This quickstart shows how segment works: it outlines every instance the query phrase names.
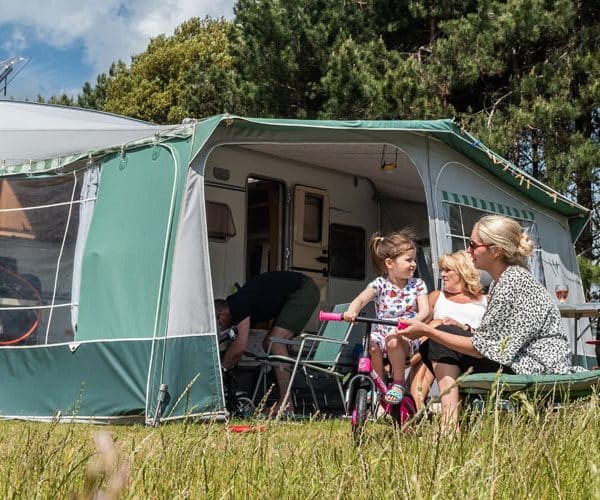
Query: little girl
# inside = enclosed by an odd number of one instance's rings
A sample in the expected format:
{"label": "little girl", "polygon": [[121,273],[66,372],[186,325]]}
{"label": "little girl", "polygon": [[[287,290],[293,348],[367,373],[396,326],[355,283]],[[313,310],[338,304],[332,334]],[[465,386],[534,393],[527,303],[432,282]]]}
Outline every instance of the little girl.
{"label": "little girl", "polygon": [[[403,230],[382,237],[377,232],[371,237],[370,248],[374,268],[379,276],[368,285],[350,304],[343,316],[346,321],[353,322],[364,306],[374,299],[377,319],[386,319],[415,318],[423,321],[429,316],[429,308],[426,284],[421,279],[413,278],[416,267],[416,246],[409,231]],[[386,394],[384,399],[389,403],[398,405],[407,391],[404,372],[406,360],[418,350],[418,345],[397,334],[394,327],[374,324],[370,337],[370,351],[373,369],[383,378],[383,357],[387,355],[393,372],[393,384]]]}

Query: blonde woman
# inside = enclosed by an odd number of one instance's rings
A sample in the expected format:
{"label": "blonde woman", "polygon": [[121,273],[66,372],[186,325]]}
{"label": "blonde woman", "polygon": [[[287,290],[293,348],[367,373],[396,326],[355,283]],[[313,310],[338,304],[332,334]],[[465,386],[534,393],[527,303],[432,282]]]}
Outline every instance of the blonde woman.
{"label": "blonde woman", "polygon": [[[441,290],[435,290],[429,294],[429,303],[432,314],[432,320],[428,324],[434,328],[444,324],[455,324],[468,325],[475,329],[479,326],[487,305],[486,297],[482,292],[482,288],[479,271],[475,268],[469,255],[466,251],[462,250],[453,253],[443,255],[438,262],[442,284]],[[421,360],[419,354],[411,360],[411,374],[410,391],[417,404],[418,409],[422,407],[434,378],[433,374]]]}
{"label": "blonde woman", "polygon": [[460,374],[470,367],[476,372],[494,372],[501,369],[506,373],[529,374],[560,374],[572,371],[571,354],[566,333],[562,327],[560,313],[549,293],[533,276],[528,269],[528,257],[533,253],[534,245],[528,234],[524,232],[518,222],[503,216],[489,215],[480,219],[473,228],[468,249],[476,269],[488,271],[493,280],[489,293],[487,309],[478,328],[463,324],[443,325],[435,328],[415,319],[406,319],[407,328],[398,332],[409,338],[429,337],[428,348],[421,351],[425,363],[431,367],[442,393],[442,417],[444,422],[456,422],[459,394],[456,380]]}

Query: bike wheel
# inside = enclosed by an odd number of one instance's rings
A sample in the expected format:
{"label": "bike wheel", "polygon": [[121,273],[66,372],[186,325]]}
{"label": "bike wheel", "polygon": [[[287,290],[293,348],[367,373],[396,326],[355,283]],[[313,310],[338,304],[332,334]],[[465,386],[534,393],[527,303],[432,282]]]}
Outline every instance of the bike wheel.
{"label": "bike wheel", "polygon": [[255,410],[255,406],[253,402],[250,398],[245,396],[237,395],[235,403],[235,408],[234,412],[236,416],[243,418],[250,418],[254,414]]}
{"label": "bike wheel", "polygon": [[367,418],[368,412],[367,390],[361,387],[356,394],[352,414],[352,434],[357,444],[362,438]]}

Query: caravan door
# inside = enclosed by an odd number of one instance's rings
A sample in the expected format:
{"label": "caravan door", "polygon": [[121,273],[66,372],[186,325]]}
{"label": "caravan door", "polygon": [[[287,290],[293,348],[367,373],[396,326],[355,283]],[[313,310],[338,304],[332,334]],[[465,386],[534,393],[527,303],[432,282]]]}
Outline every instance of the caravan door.
{"label": "caravan door", "polygon": [[283,209],[283,200],[284,187],[281,182],[272,179],[253,177],[248,177],[247,182],[247,212],[246,217],[247,223],[246,246],[246,281],[260,274],[281,269],[282,265]]}
{"label": "caravan door", "polygon": [[[321,295],[319,310],[326,303],[328,294],[329,258],[328,254],[329,234],[329,194],[326,190],[299,185],[295,185],[294,189],[293,202],[293,221],[291,269],[300,271],[311,277],[320,289]],[[319,322],[316,313],[307,326],[307,330],[316,330]]]}

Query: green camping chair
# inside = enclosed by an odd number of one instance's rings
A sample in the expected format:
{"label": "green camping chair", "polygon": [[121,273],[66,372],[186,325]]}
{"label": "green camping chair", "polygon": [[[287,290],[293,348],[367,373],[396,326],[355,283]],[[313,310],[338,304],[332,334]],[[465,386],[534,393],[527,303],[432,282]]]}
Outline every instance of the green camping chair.
{"label": "green camping chair", "polygon": [[[346,375],[338,370],[338,362],[343,348],[347,343],[353,324],[345,322],[323,322],[317,335],[303,334],[291,340],[272,338],[266,356],[256,358],[261,364],[261,369],[252,398],[255,402],[260,386],[264,384],[263,391],[266,391],[266,376],[271,367],[292,367],[290,379],[285,395],[283,409],[289,399],[294,380],[299,369],[303,372],[316,409],[319,407],[310,372],[317,372],[334,378],[336,382],[344,409],[346,413],[346,405],[341,380]],[[270,354],[272,342],[298,346],[298,352],[296,357],[279,356]],[[333,307],[333,312],[343,312],[347,310],[348,304],[340,304]]]}

